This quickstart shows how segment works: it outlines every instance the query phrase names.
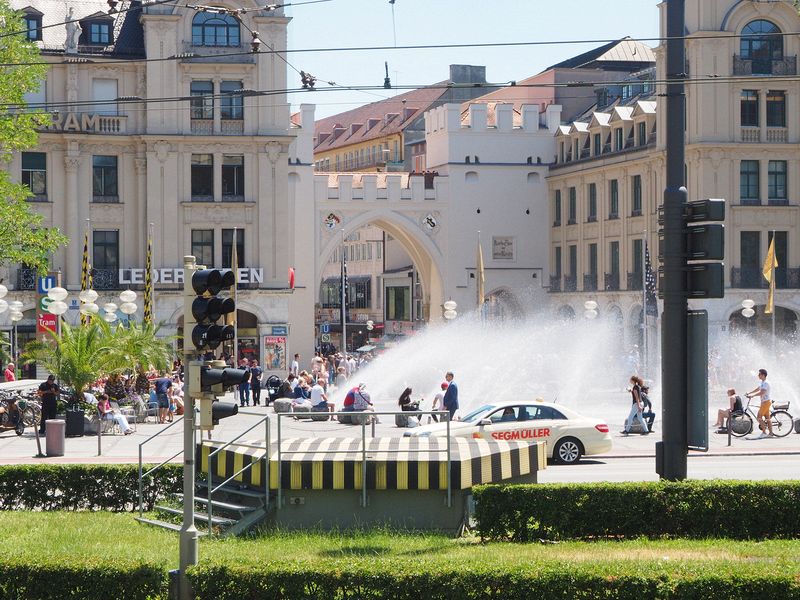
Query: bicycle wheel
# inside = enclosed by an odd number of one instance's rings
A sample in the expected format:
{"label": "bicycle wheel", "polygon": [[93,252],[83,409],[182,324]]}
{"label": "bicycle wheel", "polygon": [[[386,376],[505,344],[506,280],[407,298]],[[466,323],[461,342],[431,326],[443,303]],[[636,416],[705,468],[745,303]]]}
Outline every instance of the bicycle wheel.
{"label": "bicycle wheel", "polygon": [[778,410],[771,413],[772,430],[774,435],[778,437],[783,437],[789,434],[793,429],[793,418],[786,410]]}
{"label": "bicycle wheel", "polygon": [[733,413],[729,419],[729,426],[732,435],[736,437],[742,437],[750,434],[753,429],[753,421],[751,416],[747,413]]}

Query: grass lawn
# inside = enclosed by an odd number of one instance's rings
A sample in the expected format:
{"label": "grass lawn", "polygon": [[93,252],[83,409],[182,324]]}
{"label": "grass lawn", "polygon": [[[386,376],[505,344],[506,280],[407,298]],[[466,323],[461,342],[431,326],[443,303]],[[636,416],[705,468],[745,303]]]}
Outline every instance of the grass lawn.
{"label": "grass lawn", "polygon": [[[421,570],[441,571],[471,566],[480,569],[521,570],[572,567],[593,569],[607,567],[616,574],[643,572],[680,574],[691,577],[694,573],[780,574],[796,579],[800,578],[800,540],[742,541],[718,540],[646,540],[516,544],[499,542],[483,544],[476,538],[454,539],[439,535],[379,531],[364,533],[291,533],[271,532],[254,538],[200,539],[200,563],[264,567],[268,562],[285,566],[289,562],[302,566],[319,565],[325,569],[347,568],[362,560],[390,569],[392,564],[411,561]],[[55,561],[68,555],[75,562],[95,563],[106,560],[143,561],[169,569],[177,567],[178,534],[138,524],[130,513],[84,512],[1,512],[0,517],[0,554],[24,562]]]}

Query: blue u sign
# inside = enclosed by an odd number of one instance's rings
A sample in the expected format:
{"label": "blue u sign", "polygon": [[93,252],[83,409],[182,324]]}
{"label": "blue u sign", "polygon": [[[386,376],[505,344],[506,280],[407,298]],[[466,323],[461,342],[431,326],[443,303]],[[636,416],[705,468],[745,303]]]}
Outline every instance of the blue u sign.
{"label": "blue u sign", "polygon": [[49,276],[38,277],[38,293],[43,295],[48,293],[48,291],[56,286],[56,277],[51,275],[47,275]]}

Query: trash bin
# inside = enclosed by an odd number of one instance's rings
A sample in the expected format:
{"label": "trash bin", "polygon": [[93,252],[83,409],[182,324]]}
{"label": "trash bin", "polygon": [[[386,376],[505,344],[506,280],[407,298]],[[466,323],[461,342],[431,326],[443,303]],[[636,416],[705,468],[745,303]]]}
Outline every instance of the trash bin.
{"label": "trash bin", "polygon": [[72,409],[68,408],[65,412],[66,418],[66,430],[65,435],[68,437],[79,437],[84,435],[84,421],[85,411],[81,409]]}
{"label": "trash bin", "polygon": [[63,419],[45,420],[46,430],[46,452],[47,456],[64,456],[66,422]]}

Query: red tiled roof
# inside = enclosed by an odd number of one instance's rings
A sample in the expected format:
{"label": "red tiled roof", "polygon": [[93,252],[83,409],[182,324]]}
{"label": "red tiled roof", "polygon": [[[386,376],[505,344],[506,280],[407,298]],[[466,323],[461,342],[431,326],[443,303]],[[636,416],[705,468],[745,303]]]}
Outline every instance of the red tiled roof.
{"label": "red tiled roof", "polygon": [[335,149],[401,132],[419,116],[429,109],[447,90],[445,81],[432,86],[410,91],[390,98],[372,103],[315,122],[315,152],[329,151]]}

